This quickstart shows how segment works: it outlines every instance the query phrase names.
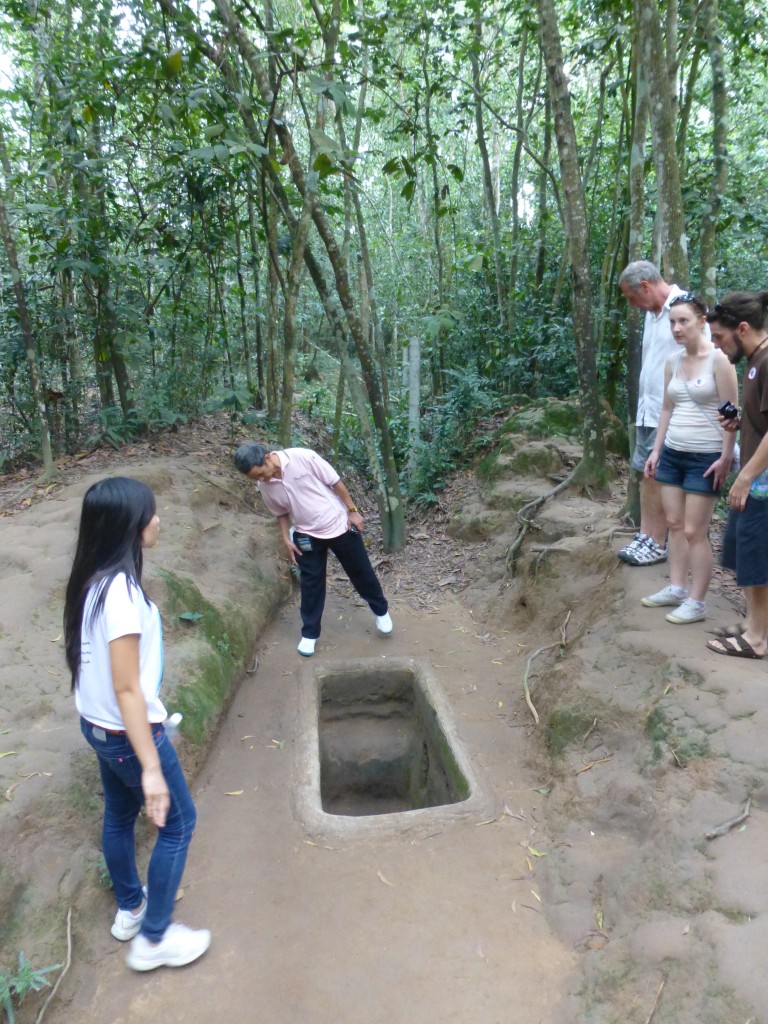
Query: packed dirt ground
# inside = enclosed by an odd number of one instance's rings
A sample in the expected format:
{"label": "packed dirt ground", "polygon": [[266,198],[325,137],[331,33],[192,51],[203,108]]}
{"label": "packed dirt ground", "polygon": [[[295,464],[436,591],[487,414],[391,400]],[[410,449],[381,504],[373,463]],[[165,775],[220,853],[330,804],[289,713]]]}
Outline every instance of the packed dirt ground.
{"label": "packed dirt ground", "polygon": [[[510,557],[520,502],[548,491],[579,455],[571,444],[506,435],[476,473],[459,474],[432,513],[412,522],[407,550],[383,556],[369,503],[370,549],[392,605],[395,634],[381,639],[340,571],[331,570],[329,600],[314,660],[297,656],[298,608],[274,528],[230,466],[229,425],[214,420],[118,453],[97,452],[63,466],[62,480],[50,489],[19,479],[0,481],[2,585],[0,609],[0,866],[3,969],[23,950],[36,966],[68,965],[44,1019],[65,1024],[137,1024],[151,1019],[336,1024],[574,1024],[747,1024],[768,1024],[768,977],[763,970],[768,894],[765,664],[712,655],[704,645],[710,630],[738,619],[737,592],[717,573],[705,623],[676,627],[639,601],[665,582],[665,567],[627,568],[614,555],[626,538],[618,520],[624,485],[620,477],[606,497],[565,492],[546,504],[516,558]],[[163,573],[187,573],[209,599],[248,615],[249,666],[204,760],[190,741],[180,751],[194,779],[199,818],[177,917],[213,931],[212,948],[197,965],[137,977],[124,966],[124,949],[109,935],[112,895],[99,884],[99,791],[92,760],[79,735],[60,648],[61,598],[81,496],[91,479],[116,471],[136,474],[157,488],[163,539],[148,561],[149,587],[164,612],[171,678],[183,675],[196,651],[189,627],[163,605],[174,597]],[[303,796],[306,700],[317,670],[351,658],[374,664],[409,658],[431,673],[447,702],[451,724],[478,781],[473,810],[388,826],[380,822],[350,832],[308,815]],[[46,995],[23,1002],[17,1020],[36,1020]],[[740,815],[751,798],[749,817],[712,840],[705,833]]]}

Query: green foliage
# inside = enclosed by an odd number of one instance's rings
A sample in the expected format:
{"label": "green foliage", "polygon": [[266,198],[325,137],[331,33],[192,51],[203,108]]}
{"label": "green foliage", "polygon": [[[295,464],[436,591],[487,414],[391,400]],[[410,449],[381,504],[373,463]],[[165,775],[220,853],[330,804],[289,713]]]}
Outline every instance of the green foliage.
{"label": "green foliage", "polygon": [[14,1002],[20,1003],[30,991],[36,992],[46,986],[51,985],[46,975],[61,968],[62,964],[57,964],[44,968],[33,968],[22,951],[18,957],[18,966],[15,974],[9,976],[0,971],[0,1003],[5,1011],[7,1018],[8,1024],[15,1024]]}
{"label": "green foliage", "polygon": [[412,471],[405,486],[410,497],[422,505],[436,502],[436,492],[443,487],[451,471],[458,465],[466,462],[471,452],[470,438],[477,421],[490,413],[498,401],[487,380],[472,370],[465,372],[448,371],[446,375],[452,385],[424,416],[421,423],[422,437],[416,445]]}

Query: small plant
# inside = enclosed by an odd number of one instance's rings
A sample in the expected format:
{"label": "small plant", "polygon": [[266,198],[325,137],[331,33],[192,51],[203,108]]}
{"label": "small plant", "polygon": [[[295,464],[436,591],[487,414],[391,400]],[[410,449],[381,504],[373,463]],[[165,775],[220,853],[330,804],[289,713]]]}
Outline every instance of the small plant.
{"label": "small plant", "polygon": [[17,974],[9,977],[0,971],[0,1003],[5,1011],[7,1018],[8,1024],[15,1024],[14,1001],[19,1004],[29,991],[37,991],[50,984],[46,976],[51,972],[60,969],[62,965],[58,964],[43,968],[33,968],[22,951],[18,958],[18,967]]}

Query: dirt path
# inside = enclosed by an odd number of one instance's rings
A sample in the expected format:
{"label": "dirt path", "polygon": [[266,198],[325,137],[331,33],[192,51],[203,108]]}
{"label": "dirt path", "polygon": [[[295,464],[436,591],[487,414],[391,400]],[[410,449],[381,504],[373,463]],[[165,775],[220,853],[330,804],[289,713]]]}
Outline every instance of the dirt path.
{"label": "dirt path", "polygon": [[[297,609],[289,606],[263,637],[257,674],[243,684],[197,783],[198,824],[178,919],[213,929],[213,946],[202,962],[187,969],[137,977],[124,968],[123,951],[107,933],[112,901],[105,893],[86,965],[81,959],[66,983],[67,1009],[58,1009],[56,1022],[130,1024],[154,1019],[252,1021],[324,1024],[374,1024],[484,1021],[502,1024],[547,1024],[575,956],[554,937],[541,910],[537,858],[526,847],[542,852],[549,844],[540,822],[542,796],[535,790],[547,780],[526,765],[526,719],[510,705],[510,669],[520,664],[516,638],[509,634],[492,639],[482,634],[462,605],[446,602],[431,615],[394,603],[395,634],[389,641],[376,636],[369,611],[335,593],[326,611],[324,633],[312,664],[296,655]],[[430,664],[453,707],[459,733],[486,787],[493,778],[493,821],[463,820],[432,828],[352,839],[312,838],[296,815],[295,748],[303,724],[298,713],[302,671],[343,658],[360,657],[380,660],[405,655]]]}
{"label": "dirt path", "polygon": [[[4,849],[24,850],[34,887],[0,885],[0,905],[34,905],[43,950],[63,948],[46,907],[76,904],[74,961],[46,1018],[61,1024],[142,1023],[163,1012],[171,1020],[277,1021],[287,1024],[476,1024],[768,1024],[768,980],[763,963],[768,933],[768,786],[766,664],[714,656],[705,650],[708,629],[737,620],[733,588],[717,573],[707,622],[679,628],[639,601],[666,581],[666,566],[633,569],[617,564],[617,515],[623,488],[599,502],[567,492],[545,508],[511,572],[507,555],[516,527],[512,509],[550,484],[525,474],[507,449],[479,482],[470,472],[458,478],[429,522],[411,524],[408,551],[391,557],[371,548],[393,602],[396,632],[388,642],[374,634],[369,612],[355,603],[340,573],[331,572],[331,594],[317,655],[308,663],[297,656],[298,614],[294,602],[258,638],[259,669],[243,682],[195,784],[199,817],[178,917],[214,932],[212,949],[197,966],[138,978],[124,967],[124,950],[109,936],[112,896],[94,888],[98,855],[98,788],[77,734],[58,648],[61,592],[82,480],[69,490],[33,493],[32,506],[3,522],[1,554],[11,568],[0,596],[0,732],[15,754],[0,761],[0,824]],[[385,661],[412,657],[436,676],[484,795],[483,811],[429,826],[386,827],[352,838],[320,833],[303,811],[298,787],[307,735],[304,701],[314,668],[354,657]],[[229,438],[224,428],[187,438],[184,457],[167,450],[152,468],[163,488],[166,529],[157,562],[242,595],[252,565],[279,577],[270,528],[233,495],[224,465]],[[557,642],[567,616],[567,644],[537,658],[530,678],[538,726],[522,699],[526,661],[536,648]],[[738,814],[750,797],[750,818],[714,841],[705,832]],[[73,821],[92,821],[91,835],[74,834],[61,793],[83,802]],[[61,789],[73,769],[80,788]],[[534,453],[560,451],[538,441]]]}

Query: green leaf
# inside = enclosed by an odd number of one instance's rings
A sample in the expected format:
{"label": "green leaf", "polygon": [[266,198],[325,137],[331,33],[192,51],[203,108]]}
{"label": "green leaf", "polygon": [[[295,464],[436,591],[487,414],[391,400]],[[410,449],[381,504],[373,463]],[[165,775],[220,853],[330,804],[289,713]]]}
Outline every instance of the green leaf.
{"label": "green leaf", "polygon": [[313,170],[319,173],[320,177],[324,178],[331,174],[340,170],[336,164],[331,160],[326,152],[319,152],[312,165]]}
{"label": "green leaf", "polygon": [[189,156],[195,159],[201,159],[207,162],[211,162],[215,157],[215,152],[213,147],[208,146],[189,150]]}
{"label": "green leaf", "polygon": [[390,160],[383,166],[382,171],[385,175],[398,174],[401,172],[401,167],[400,158],[397,157]]}
{"label": "green leaf", "polygon": [[415,180],[412,178],[405,183],[401,192],[402,197],[410,202],[414,194],[416,185]]}
{"label": "green leaf", "polygon": [[213,124],[215,125],[204,126],[203,132],[206,138],[209,139],[213,138],[224,132],[225,126],[221,124]]}
{"label": "green leaf", "polygon": [[178,614],[178,618],[183,621],[195,623],[204,617],[204,613],[185,612]]}
{"label": "green leaf", "polygon": [[457,182],[461,183],[464,179],[464,174],[462,170],[458,165],[451,163],[447,164],[447,168]]}
{"label": "green leaf", "polygon": [[478,272],[482,270],[483,266],[483,260],[484,258],[482,252],[475,255],[468,257],[465,261],[468,270],[472,272]]}
{"label": "green leaf", "polygon": [[162,70],[163,76],[169,79],[178,77],[182,67],[183,58],[181,49],[177,48],[168,54],[163,64]]}
{"label": "green leaf", "polygon": [[320,129],[311,128],[309,131],[310,138],[317,149],[321,152],[340,154],[341,150],[339,143]]}

